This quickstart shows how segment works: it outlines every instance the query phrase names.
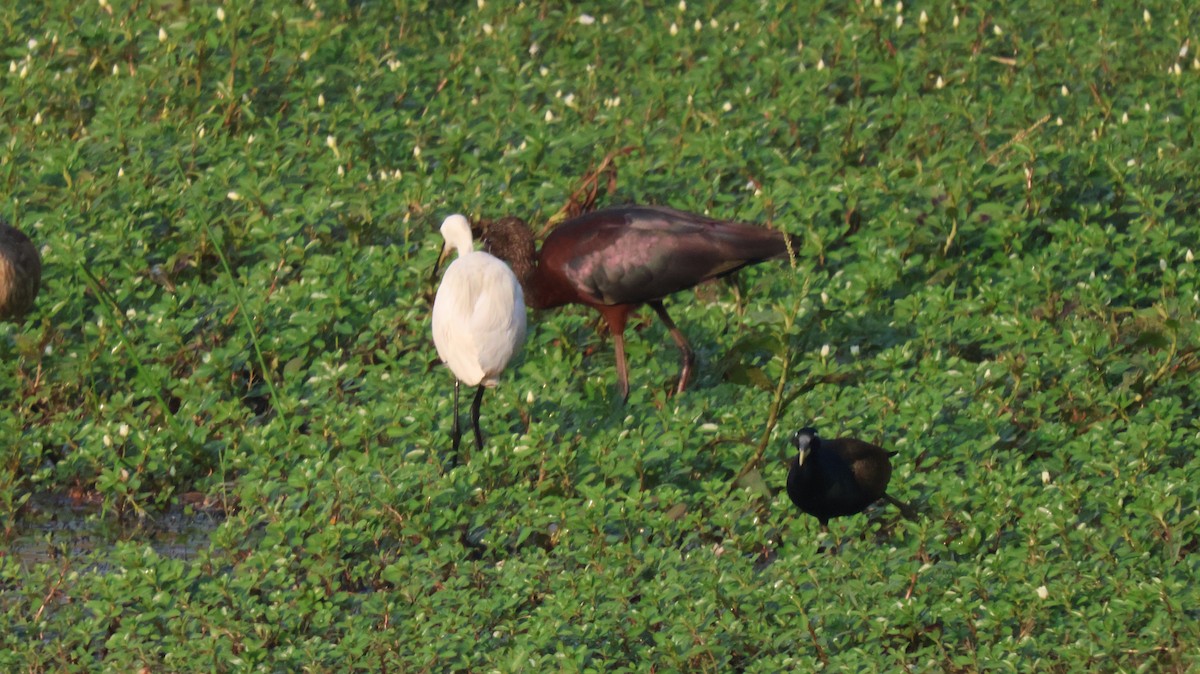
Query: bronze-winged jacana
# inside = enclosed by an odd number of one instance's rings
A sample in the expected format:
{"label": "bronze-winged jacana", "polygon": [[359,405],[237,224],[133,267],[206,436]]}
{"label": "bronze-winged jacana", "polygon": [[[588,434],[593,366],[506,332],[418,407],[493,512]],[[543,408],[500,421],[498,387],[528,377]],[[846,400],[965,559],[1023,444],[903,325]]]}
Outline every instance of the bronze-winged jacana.
{"label": "bronze-winged jacana", "polygon": [[793,503],[803,511],[817,518],[823,530],[827,530],[828,520],[834,517],[853,515],[863,511],[871,504],[882,498],[896,505],[907,518],[916,519],[910,507],[889,496],[886,491],[892,472],[890,457],[895,454],[870,443],[847,437],[830,440],[822,440],[815,429],[808,427],[794,433],[791,440],[798,453],[792,460],[787,481],[787,492]]}
{"label": "bronze-winged jacana", "polygon": [[31,311],[40,287],[41,273],[41,260],[37,249],[32,242],[24,233],[0,219],[0,321],[15,321],[21,319]]}
{"label": "bronze-winged jacana", "polygon": [[746,224],[723,221],[662,206],[632,205],[596,210],[564,221],[547,236],[538,251],[529,225],[517,217],[506,217],[483,225],[483,239],[486,249],[511,265],[523,287],[528,305],[541,310],[573,303],[588,306],[600,311],[613,337],[620,395],[627,400],[629,387],[623,335],[630,315],[641,303],[650,305],[668,329],[683,357],[676,393],[685,390],[695,357],[686,339],[669,316],[662,302],[666,296],[695,286],[710,279],[726,276],[748,265],[789,255],[789,243],[794,255],[800,242],[783,232]]}
{"label": "bronze-winged jacana", "polygon": [[435,274],[443,259],[456,249],[459,255],[448,267],[437,290],[432,311],[432,334],[438,354],[455,375],[452,435],[452,450],[457,453],[461,437],[458,409],[460,383],[477,387],[471,411],[472,423],[477,450],[482,450],[482,435],[479,423],[480,407],[484,388],[497,386],[499,376],[523,343],[526,331],[526,314],[522,290],[511,269],[500,260],[487,253],[474,250],[469,223],[465,217],[456,214],[445,218],[440,230],[445,240],[445,245],[434,268]]}

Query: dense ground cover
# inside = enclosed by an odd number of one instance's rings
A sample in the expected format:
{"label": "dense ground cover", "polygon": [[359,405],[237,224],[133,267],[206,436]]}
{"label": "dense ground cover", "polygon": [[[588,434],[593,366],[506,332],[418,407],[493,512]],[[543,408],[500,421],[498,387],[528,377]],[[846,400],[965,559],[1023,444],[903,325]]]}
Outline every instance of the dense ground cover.
{"label": "dense ground cover", "polygon": [[[6,671],[330,671],[701,670],[1186,671],[1196,667],[1200,640],[1197,377],[1197,107],[1200,103],[1199,17],[1183,3],[1081,6],[1030,0],[993,6],[758,2],[643,4],[474,3],[100,3],[9,3],[0,9],[0,41],[9,64],[1,82],[3,214],[42,245],[46,283],[31,321],[0,328],[0,532],[11,546],[46,498],[94,502],[92,522],[122,525],[111,543],[30,560],[0,553],[0,666]],[[550,219],[602,158],[620,149],[614,183],[600,179],[599,203],[654,202],[782,228],[804,238],[797,264],[770,264],[667,302],[701,357],[693,391],[670,397],[678,356],[649,310],[628,343],[634,389],[625,407],[614,401],[612,349],[581,308],[533,315],[524,355],[485,404],[486,451],[444,474],[451,379],[429,342],[429,270],[441,245],[434,228],[448,212]],[[892,491],[922,511],[916,523],[885,507],[832,524],[838,555],[784,495],[786,433],[807,423],[899,450]],[[221,520],[195,554],[179,559],[150,545],[137,528],[194,511]],[[759,451],[760,469],[737,476]]]}

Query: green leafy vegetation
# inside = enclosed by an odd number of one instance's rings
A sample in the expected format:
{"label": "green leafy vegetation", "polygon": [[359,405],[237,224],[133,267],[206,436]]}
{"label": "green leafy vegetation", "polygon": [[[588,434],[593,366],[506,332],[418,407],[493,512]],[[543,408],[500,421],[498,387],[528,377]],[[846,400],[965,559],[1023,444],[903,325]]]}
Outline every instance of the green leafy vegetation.
{"label": "green leafy vegetation", "polygon": [[[394,2],[100,3],[10,3],[0,8],[3,216],[37,241],[46,264],[37,308],[25,324],[0,326],[0,669],[7,671],[880,671],[1191,671],[1200,665],[1198,327],[1200,27],[1185,3],[1010,3],[1000,6],[756,2],[592,5]],[[610,153],[614,169],[598,182],[600,203],[650,202],[785,229],[804,241],[794,262],[768,263],[667,301],[699,357],[693,388],[672,397],[679,355],[649,309],[629,332],[630,401],[616,402],[612,348],[584,308],[532,314],[525,351],[485,403],[486,450],[446,472],[452,375],[437,362],[429,334],[430,270],[442,242],[434,229],[449,212],[548,221]],[[890,492],[923,514],[913,523],[885,505],[831,523],[831,541],[784,494],[788,433],[805,424],[898,450]],[[179,517],[201,528],[181,552],[154,533]],[[87,546],[61,532],[73,521],[91,534]]]}

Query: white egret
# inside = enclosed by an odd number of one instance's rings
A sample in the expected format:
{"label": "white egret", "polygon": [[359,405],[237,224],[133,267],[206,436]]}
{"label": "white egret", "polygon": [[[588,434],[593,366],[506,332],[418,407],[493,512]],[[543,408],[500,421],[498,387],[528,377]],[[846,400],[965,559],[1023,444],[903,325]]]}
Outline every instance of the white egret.
{"label": "white egret", "polygon": [[487,253],[474,250],[468,219],[455,213],[444,220],[440,230],[446,242],[434,271],[451,251],[457,250],[458,256],[448,267],[437,290],[432,313],[432,333],[438,356],[454,373],[454,418],[452,432],[453,451],[457,453],[461,436],[458,409],[460,383],[477,387],[471,411],[476,447],[482,451],[482,436],[479,423],[480,405],[485,388],[496,386],[500,375],[524,342],[526,331],[526,313],[522,289],[512,270],[503,262]]}

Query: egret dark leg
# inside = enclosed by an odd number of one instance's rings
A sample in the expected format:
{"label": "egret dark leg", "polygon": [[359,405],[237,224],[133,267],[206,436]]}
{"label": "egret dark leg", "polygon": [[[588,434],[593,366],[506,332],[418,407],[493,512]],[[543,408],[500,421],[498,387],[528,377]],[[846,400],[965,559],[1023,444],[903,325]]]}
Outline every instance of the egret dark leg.
{"label": "egret dark leg", "polygon": [[454,382],[453,405],[453,419],[451,437],[452,435],[452,453],[457,454],[459,447],[461,435],[461,431],[459,423],[459,415],[458,411],[459,403],[459,393],[460,383],[456,378]]}
{"label": "egret dark leg", "polygon": [[479,419],[480,415],[481,402],[483,397],[485,388],[483,385],[478,385],[471,409],[471,415],[476,447],[478,451],[482,452],[483,448],[483,442]]}
{"label": "egret dark leg", "polygon": [[690,378],[695,356],[684,336],[669,316],[661,300],[647,303],[652,307],[669,330],[671,335],[681,352],[682,358],[682,365],[676,393],[683,393]]}

